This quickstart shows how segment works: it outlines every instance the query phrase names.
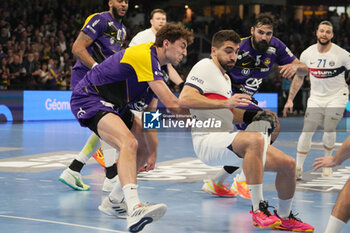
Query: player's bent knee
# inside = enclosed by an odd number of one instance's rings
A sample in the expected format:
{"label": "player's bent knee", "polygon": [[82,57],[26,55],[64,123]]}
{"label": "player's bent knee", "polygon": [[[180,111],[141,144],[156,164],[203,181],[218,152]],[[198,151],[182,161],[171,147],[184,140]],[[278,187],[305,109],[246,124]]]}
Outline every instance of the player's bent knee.
{"label": "player's bent knee", "polygon": [[263,134],[259,132],[250,132],[245,135],[246,136],[245,139],[247,143],[249,148],[256,150],[261,150],[261,152],[263,152],[264,144],[265,142]]}
{"label": "player's bent knee", "polygon": [[136,138],[130,138],[126,140],[124,140],[122,147],[121,145],[121,149],[126,149],[130,151],[134,151],[136,152],[138,148],[138,142]]}

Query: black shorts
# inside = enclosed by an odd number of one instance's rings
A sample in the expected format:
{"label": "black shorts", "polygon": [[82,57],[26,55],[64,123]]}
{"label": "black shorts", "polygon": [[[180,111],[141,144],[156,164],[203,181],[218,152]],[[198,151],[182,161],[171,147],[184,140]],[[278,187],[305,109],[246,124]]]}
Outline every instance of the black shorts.
{"label": "black shorts", "polygon": [[120,117],[128,128],[130,130],[131,130],[134,120],[134,114],[129,110],[131,109],[127,109],[122,115],[117,114],[113,112],[101,111],[98,112],[94,117],[84,120],[84,122],[89,129],[93,131],[96,135],[100,137],[98,133],[97,128],[98,123],[106,114],[111,113],[116,115]]}

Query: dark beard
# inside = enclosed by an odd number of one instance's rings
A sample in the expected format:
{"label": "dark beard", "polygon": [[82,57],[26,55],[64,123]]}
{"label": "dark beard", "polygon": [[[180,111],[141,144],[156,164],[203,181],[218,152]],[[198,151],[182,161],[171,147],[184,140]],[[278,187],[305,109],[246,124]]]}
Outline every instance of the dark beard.
{"label": "dark beard", "polygon": [[264,41],[256,42],[255,38],[253,36],[253,43],[256,50],[262,53],[266,53],[266,51],[267,51],[269,47],[269,43],[266,41]]}
{"label": "dark beard", "polygon": [[318,39],[317,38],[318,42],[319,43],[323,46],[324,46],[330,43],[331,41],[332,40],[325,41],[327,42],[322,42]]}
{"label": "dark beard", "polygon": [[118,13],[117,8],[113,7],[112,6],[112,10],[114,18],[118,21],[122,20],[123,16],[120,16]]}
{"label": "dark beard", "polygon": [[230,65],[224,64],[218,57],[218,61],[220,65],[225,71],[229,71],[234,68],[234,65]]}

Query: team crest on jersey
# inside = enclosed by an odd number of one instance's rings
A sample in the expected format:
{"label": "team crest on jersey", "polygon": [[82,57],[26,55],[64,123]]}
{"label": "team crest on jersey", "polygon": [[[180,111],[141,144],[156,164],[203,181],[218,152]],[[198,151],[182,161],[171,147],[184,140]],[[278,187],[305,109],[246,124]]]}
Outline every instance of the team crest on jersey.
{"label": "team crest on jersey", "polygon": [[267,66],[269,66],[270,62],[271,64],[271,59],[269,58],[265,58],[264,60],[264,64]]}
{"label": "team crest on jersey", "polygon": [[246,68],[242,69],[241,73],[246,76],[248,76],[250,73],[250,69]]}
{"label": "team crest on jersey", "polygon": [[335,64],[335,60],[334,62],[333,60],[329,62],[329,64],[332,68]]}

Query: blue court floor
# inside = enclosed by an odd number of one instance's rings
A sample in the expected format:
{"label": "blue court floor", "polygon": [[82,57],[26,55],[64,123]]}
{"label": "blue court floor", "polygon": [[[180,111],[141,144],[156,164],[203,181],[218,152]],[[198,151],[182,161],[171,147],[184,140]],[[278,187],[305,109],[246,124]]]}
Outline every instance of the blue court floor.
{"label": "blue court floor", "polygon": [[[22,124],[0,123],[0,232],[9,233],[34,233],[43,232],[47,233],[62,232],[87,233],[126,232],[126,221],[107,216],[99,212],[97,208],[106,194],[101,191],[104,174],[104,169],[91,159],[82,171],[85,182],[91,185],[91,190],[83,192],[74,191],[57,180],[60,174],[82,147],[90,134],[89,130],[80,127],[76,121],[47,121],[43,122],[26,122]],[[157,169],[152,172],[139,175],[139,194],[142,201],[168,204],[168,210],[165,216],[158,221],[147,225],[142,232],[160,233],[231,232],[243,233],[256,232],[277,232],[270,230],[262,230],[253,227],[249,211],[251,207],[250,201],[240,198],[217,198],[201,191],[202,180],[214,174],[219,168],[206,166],[197,160],[193,151],[190,132],[161,132],[158,136],[160,142]],[[303,220],[315,226],[317,232],[323,232],[339,191],[349,176],[350,166],[348,161],[341,167],[335,170],[332,178],[325,179],[320,176],[320,172],[313,173],[311,165],[316,157],[323,156],[321,140],[322,133],[318,132],[314,135],[312,149],[304,165],[305,179],[298,183],[292,210]],[[296,145],[300,132],[290,130],[280,134],[275,146],[294,157],[296,152]],[[264,195],[271,205],[277,206],[277,201],[273,173],[266,173],[264,177]],[[285,125],[302,124],[302,118],[288,118],[283,120]],[[337,147],[348,135],[347,128],[337,134]],[[349,223],[342,232],[350,232]],[[231,183],[234,174],[226,183]]]}

